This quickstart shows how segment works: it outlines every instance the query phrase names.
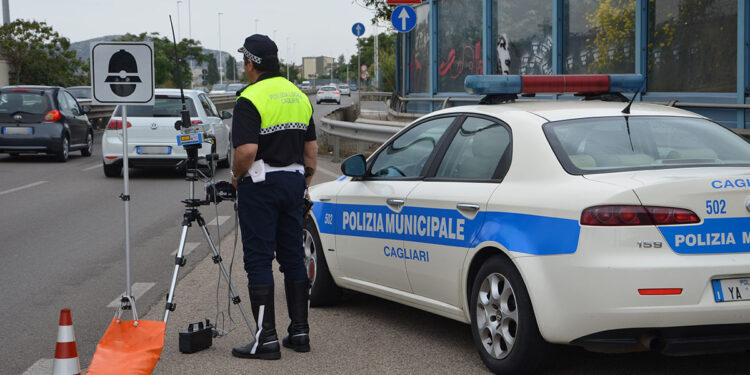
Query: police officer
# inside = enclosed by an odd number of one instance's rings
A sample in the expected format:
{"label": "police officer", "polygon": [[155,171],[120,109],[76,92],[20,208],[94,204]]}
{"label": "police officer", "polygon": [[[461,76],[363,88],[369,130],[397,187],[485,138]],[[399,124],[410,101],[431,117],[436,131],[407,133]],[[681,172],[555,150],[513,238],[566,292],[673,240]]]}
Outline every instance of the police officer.
{"label": "police officer", "polygon": [[285,279],[285,288],[288,310],[291,322],[281,344],[298,352],[309,352],[308,300],[310,284],[304,263],[304,253],[302,241],[303,208],[306,191],[316,167],[317,144],[310,100],[296,86],[281,76],[276,44],[267,36],[256,34],[245,39],[243,47],[238,50],[243,56],[245,74],[251,84],[239,92],[234,109],[232,129],[232,140],[235,151],[232,171],[233,183],[238,190],[238,209],[251,306],[258,328],[255,341],[247,345],[233,348],[232,355],[243,358],[279,359],[281,354],[275,327],[274,298],[274,286],[272,274],[272,262],[275,254]]}

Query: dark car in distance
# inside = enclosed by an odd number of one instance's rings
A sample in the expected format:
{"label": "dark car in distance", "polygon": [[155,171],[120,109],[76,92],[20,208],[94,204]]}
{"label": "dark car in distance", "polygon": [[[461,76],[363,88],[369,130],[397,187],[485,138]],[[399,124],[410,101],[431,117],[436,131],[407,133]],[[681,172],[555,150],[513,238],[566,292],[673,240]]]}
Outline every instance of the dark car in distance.
{"label": "dark car in distance", "polygon": [[67,91],[71,93],[76,99],[80,105],[91,105],[92,99],[92,90],[91,86],[74,86],[70,87],[67,87]]}
{"label": "dark car in distance", "polygon": [[86,115],[90,110],[89,106],[81,106],[70,92],[61,87],[43,86],[8,86],[0,88],[0,153],[8,153],[13,156],[23,153],[45,153],[53,155],[57,161],[64,162],[68,160],[71,151],[80,150],[83,156],[91,156],[93,149],[94,136],[93,128]]}

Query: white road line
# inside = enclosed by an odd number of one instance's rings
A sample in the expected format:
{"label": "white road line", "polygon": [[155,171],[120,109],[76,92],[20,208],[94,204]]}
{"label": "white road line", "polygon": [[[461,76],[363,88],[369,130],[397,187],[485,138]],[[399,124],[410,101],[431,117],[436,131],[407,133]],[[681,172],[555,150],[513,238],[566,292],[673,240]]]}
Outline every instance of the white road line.
{"label": "white road line", "polygon": [[0,195],[2,195],[14,192],[28,188],[40,185],[48,182],[46,181],[38,181],[33,183],[19,187],[4,191],[0,192]]}
{"label": "white road line", "polygon": [[[200,243],[194,242],[186,242],[185,247],[183,251],[183,256],[187,255],[190,253],[199,246]],[[179,248],[170,254],[173,256],[176,255],[179,250]]]}
{"label": "white road line", "polygon": [[[132,284],[131,291],[136,301],[141,297],[150,289],[157,284],[152,282],[148,282],[144,283],[137,282]],[[120,305],[121,297],[126,293],[124,292],[110,303],[107,307],[110,308],[119,307]]]}
{"label": "white road line", "polygon": [[87,171],[102,167],[102,165],[101,163],[97,163],[97,164],[92,165],[88,167],[81,169],[83,171]]}
{"label": "white road line", "polygon": [[[222,215],[218,216],[219,225],[221,226],[222,225],[231,217],[229,216],[220,216]],[[214,219],[207,223],[207,226],[209,230],[210,230],[212,226],[216,226],[217,218],[215,217]]]}
{"label": "white road line", "polygon": [[48,375],[52,373],[53,367],[53,358],[42,358],[36,362],[24,372],[23,371],[22,375]]}
{"label": "white road line", "polygon": [[330,176],[336,178],[340,177],[343,174],[339,173],[338,174],[327,170],[327,169],[319,167],[317,167],[317,171],[322,172],[322,173]]}

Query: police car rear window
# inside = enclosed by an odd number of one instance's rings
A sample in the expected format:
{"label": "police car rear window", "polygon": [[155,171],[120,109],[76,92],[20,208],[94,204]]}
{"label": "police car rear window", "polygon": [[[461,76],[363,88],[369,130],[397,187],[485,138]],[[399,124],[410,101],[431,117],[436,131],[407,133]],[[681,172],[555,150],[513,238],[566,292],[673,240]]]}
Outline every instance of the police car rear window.
{"label": "police car rear window", "polygon": [[[181,97],[161,97],[157,96],[153,106],[127,106],[127,117],[180,117],[180,113],[182,109]],[[191,117],[197,117],[198,115],[192,99],[186,97],[185,101]],[[117,117],[121,117],[121,106],[118,106],[113,116]]]}
{"label": "police car rear window", "polygon": [[544,125],[544,131],[559,161],[567,172],[573,174],[587,174],[648,169],[718,166],[750,166],[750,144],[729,129],[708,120],[696,118],[658,116],[615,117],[579,119],[553,122]]}

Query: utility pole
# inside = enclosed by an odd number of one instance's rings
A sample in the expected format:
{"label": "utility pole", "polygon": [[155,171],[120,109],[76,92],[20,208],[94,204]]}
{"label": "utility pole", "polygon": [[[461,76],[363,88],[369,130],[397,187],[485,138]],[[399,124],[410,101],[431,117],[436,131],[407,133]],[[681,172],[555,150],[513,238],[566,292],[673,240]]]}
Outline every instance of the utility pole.
{"label": "utility pole", "polygon": [[375,86],[376,90],[379,90],[379,50],[378,45],[379,33],[379,29],[377,23],[375,25],[374,52],[374,60],[375,68],[374,66],[375,74]]}
{"label": "utility pole", "polygon": [[183,1],[179,0],[175,3],[177,3],[177,18],[178,22],[177,35],[178,40],[181,41],[181,33],[180,10],[180,5],[182,2]]}
{"label": "utility pole", "polygon": [[360,66],[361,66],[361,54],[360,43],[360,39],[361,38],[357,37],[358,61],[357,68],[358,71],[357,74],[358,79],[357,80],[358,84],[357,85],[357,90],[361,90],[361,76],[362,74]]}
{"label": "utility pole", "polygon": [[349,72],[350,58],[348,62],[346,59],[348,56],[348,50],[345,50],[345,61],[347,69],[346,74],[346,84],[349,85]]}
{"label": "utility pole", "polygon": [[255,21],[255,32],[257,35],[258,31],[258,25],[259,19],[256,18]]}
{"label": "utility pole", "polygon": [[3,21],[3,25],[11,23],[10,22],[9,7],[9,0],[2,0]]}
{"label": "utility pole", "polygon": [[291,79],[290,78],[290,71],[289,62],[291,61],[290,58],[289,52],[290,50],[289,41],[289,37],[287,37],[286,40],[286,47],[287,65],[287,80]]}
{"label": "utility pole", "polygon": [[223,84],[223,75],[222,73],[224,69],[222,56],[221,43],[221,18],[222,12],[218,12],[218,25],[219,47],[219,62],[217,66],[219,70],[220,80],[220,84]]}
{"label": "utility pole", "polygon": [[192,35],[191,20],[191,0],[188,0],[188,8],[189,26],[189,39],[192,39]]}

